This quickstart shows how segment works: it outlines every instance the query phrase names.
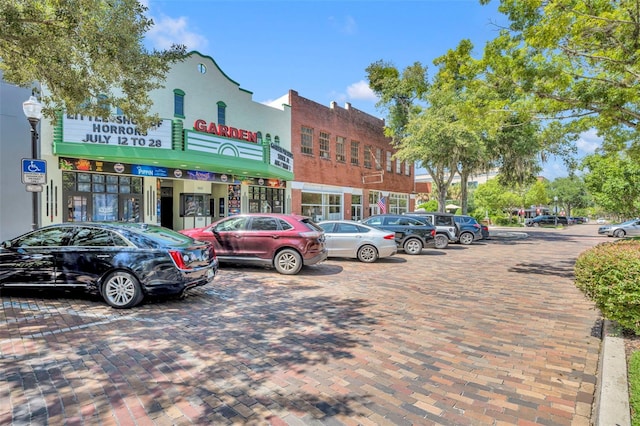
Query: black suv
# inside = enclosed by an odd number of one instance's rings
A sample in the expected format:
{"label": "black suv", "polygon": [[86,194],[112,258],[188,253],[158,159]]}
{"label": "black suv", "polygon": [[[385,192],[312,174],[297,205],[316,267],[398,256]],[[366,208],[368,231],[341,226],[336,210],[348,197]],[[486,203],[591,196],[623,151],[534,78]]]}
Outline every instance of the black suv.
{"label": "black suv", "polygon": [[527,219],[524,224],[529,227],[548,226],[554,226],[559,225],[564,226],[568,226],[569,222],[566,216],[541,215],[540,215],[533,218]]}
{"label": "black suv", "polygon": [[434,238],[436,234],[436,228],[423,218],[417,217],[410,217],[402,215],[386,214],[375,215],[361,221],[362,223],[381,229],[394,232],[395,236],[396,244],[408,254],[413,255],[421,254],[423,248],[430,244],[434,244]]}
{"label": "black suv", "polygon": [[418,211],[414,211],[416,212],[404,213],[406,215],[423,218],[436,227],[435,247],[439,249],[443,249],[447,247],[449,242],[458,242],[458,228],[454,219],[454,215],[449,213],[434,212]]}

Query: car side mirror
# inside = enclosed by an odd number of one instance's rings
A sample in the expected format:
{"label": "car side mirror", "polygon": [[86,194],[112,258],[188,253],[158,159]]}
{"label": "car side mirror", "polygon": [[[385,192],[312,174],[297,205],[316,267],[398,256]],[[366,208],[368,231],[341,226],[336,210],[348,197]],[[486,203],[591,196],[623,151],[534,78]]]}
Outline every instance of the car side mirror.
{"label": "car side mirror", "polygon": [[2,242],[1,245],[2,248],[9,248],[13,245],[12,244],[10,240],[6,240]]}

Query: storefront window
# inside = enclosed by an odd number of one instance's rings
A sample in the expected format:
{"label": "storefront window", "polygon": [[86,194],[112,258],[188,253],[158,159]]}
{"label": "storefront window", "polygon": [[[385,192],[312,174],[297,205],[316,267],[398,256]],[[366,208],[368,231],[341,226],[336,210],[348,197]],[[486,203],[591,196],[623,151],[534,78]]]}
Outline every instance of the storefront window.
{"label": "storefront window", "polygon": [[249,186],[249,213],[285,213],[284,208],[285,203],[284,201],[285,191],[281,188],[275,188],[263,186]]}
{"label": "storefront window", "polygon": [[317,193],[303,192],[302,195],[302,214],[310,217],[317,222],[324,220],[335,219],[342,219],[342,195],[340,194]]}
{"label": "storefront window", "polygon": [[142,210],[142,178],[138,177],[111,175],[92,173],[63,172],[63,196],[67,203],[67,212],[65,222],[76,221],[120,221],[139,222],[143,220],[140,214]]}
{"label": "storefront window", "polygon": [[408,195],[404,194],[395,193],[391,193],[389,197],[388,204],[389,212],[393,214],[400,214],[408,212],[408,208],[409,202]]}

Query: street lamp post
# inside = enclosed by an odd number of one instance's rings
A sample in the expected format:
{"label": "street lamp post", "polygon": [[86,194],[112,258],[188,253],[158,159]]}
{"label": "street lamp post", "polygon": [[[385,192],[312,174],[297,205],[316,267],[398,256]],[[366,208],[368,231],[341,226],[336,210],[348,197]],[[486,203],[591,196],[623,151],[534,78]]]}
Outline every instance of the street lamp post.
{"label": "street lamp post", "polygon": [[554,218],[556,228],[557,226],[557,220],[558,210],[557,205],[558,197],[556,196],[554,196]]}
{"label": "street lamp post", "polygon": [[[38,137],[37,126],[42,117],[42,105],[33,94],[27,101],[23,102],[23,111],[29,122],[31,127],[32,159],[38,159]],[[32,229],[37,229],[39,220],[39,208],[38,204],[39,199],[38,192],[34,191],[32,193]]]}

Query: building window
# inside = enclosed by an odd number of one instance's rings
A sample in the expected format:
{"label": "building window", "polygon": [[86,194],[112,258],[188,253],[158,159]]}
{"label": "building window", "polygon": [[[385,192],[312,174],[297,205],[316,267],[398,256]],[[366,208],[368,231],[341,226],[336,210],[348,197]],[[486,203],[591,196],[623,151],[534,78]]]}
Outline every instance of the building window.
{"label": "building window", "polygon": [[408,212],[409,199],[408,196],[409,195],[396,193],[391,193],[388,198],[387,204],[388,212],[392,214],[402,214]]}
{"label": "building window", "polygon": [[313,155],[313,129],[303,126],[301,128],[301,153],[306,154]]}
{"label": "building window", "polygon": [[410,168],[410,163],[409,161],[405,161],[405,175],[410,176],[411,173]]}
{"label": "building window", "polygon": [[202,74],[205,74],[207,71],[207,69],[205,65],[201,63],[197,66],[198,71]]}
{"label": "building window", "polygon": [[386,154],[386,171],[388,172],[392,172],[392,156],[391,152],[387,151]]}
{"label": "building window", "polygon": [[401,161],[398,159],[396,159],[396,172],[397,174],[401,174],[402,172],[402,161]]}
{"label": "building window", "polygon": [[317,222],[323,220],[338,220],[343,219],[342,208],[342,194],[320,193],[302,192],[302,198],[301,202],[302,214],[311,218]]}
{"label": "building window", "polygon": [[329,133],[324,132],[320,132],[319,135],[319,150],[321,158],[329,159],[330,157],[330,137]]}
{"label": "building window", "polygon": [[338,137],[340,136],[336,137],[336,161],[343,163],[347,162],[346,161],[345,144],[345,138],[343,137]]}
{"label": "building window", "polygon": [[185,103],[184,105],[185,92],[179,89],[174,89],[174,116],[181,118],[185,118]]}
{"label": "building window", "polygon": [[376,170],[382,170],[382,149],[380,148],[376,148],[375,160],[376,166]]}
{"label": "building window", "polygon": [[217,107],[218,123],[220,125],[225,125],[226,123],[226,104],[221,101],[217,103]]}
{"label": "building window", "polygon": [[351,164],[355,166],[359,166],[359,147],[360,143],[356,141],[351,141],[351,147],[350,151],[351,155]]}
{"label": "building window", "polygon": [[372,169],[372,163],[371,146],[365,146],[364,155],[364,167],[368,169]]}

